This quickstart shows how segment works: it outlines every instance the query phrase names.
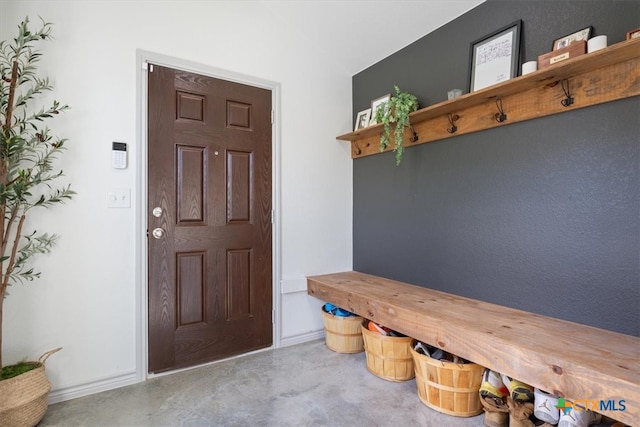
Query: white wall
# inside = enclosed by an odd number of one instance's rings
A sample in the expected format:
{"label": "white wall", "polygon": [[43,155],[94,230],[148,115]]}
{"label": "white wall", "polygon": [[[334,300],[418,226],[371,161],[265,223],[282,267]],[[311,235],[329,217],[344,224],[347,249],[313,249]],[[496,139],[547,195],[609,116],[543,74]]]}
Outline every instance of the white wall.
{"label": "white wall", "polygon": [[[18,23],[28,14],[35,28],[39,16],[54,23],[54,41],[44,43],[41,71],[50,77],[55,88],[52,96],[73,108],[49,123],[55,134],[69,138],[68,149],[59,165],[78,194],[71,202],[33,217],[29,226],[62,235],[55,252],[36,261],[44,277],[32,284],[13,286],[5,303],[4,340],[4,363],[35,357],[59,345],[65,348],[46,362],[56,401],[136,381],[144,375],[135,351],[142,337],[137,332],[140,304],[136,299],[142,284],[138,278],[144,266],[136,262],[136,221],[141,217],[137,176],[142,144],[138,136],[136,53],[139,49],[278,83],[280,87],[278,180],[281,195],[279,208],[281,249],[276,272],[285,285],[281,298],[282,343],[301,342],[323,328],[319,310],[321,302],[305,295],[304,276],[351,269],[352,170],[348,144],[336,141],[335,136],[351,128],[351,72],[318,52],[304,34],[287,32],[287,21],[297,17],[289,16],[285,5],[266,2],[136,1],[0,1],[0,37],[4,40],[15,37]],[[110,146],[112,141],[129,142],[129,169],[117,170],[110,167]],[[128,209],[107,208],[106,193],[113,188],[131,188],[132,206]]]}

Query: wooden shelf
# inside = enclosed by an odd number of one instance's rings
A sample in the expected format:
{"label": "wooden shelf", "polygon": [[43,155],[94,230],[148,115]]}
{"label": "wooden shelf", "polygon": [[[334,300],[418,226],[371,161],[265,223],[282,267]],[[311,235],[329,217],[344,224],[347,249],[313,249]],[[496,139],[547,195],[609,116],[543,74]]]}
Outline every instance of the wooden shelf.
{"label": "wooden shelf", "polygon": [[[417,142],[411,143],[405,137],[405,147],[416,145],[540,117],[634,96],[640,95],[640,38],[618,43],[607,48],[558,63],[547,68],[449,100],[423,108],[411,114],[411,123],[419,137]],[[338,136],[339,140],[351,141],[352,158],[380,153],[379,140],[383,125],[379,124]],[[562,86],[565,80],[574,102],[566,108],[559,102],[566,98]],[[507,120],[501,123],[495,121],[495,115],[498,111],[496,100],[501,101],[503,110],[507,116]],[[455,122],[458,129],[454,134],[447,131],[450,126],[449,115],[459,117]]]}

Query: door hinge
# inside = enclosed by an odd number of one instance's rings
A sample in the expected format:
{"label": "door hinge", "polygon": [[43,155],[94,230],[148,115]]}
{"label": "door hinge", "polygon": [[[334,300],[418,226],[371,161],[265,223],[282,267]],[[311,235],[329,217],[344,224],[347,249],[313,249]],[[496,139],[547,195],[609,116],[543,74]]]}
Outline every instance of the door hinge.
{"label": "door hinge", "polygon": [[276,323],[275,322],[275,310],[272,310],[272,324]]}
{"label": "door hinge", "polygon": [[274,119],[275,115],[274,110],[271,110],[271,124],[275,123],[274,122]]}
{"label": "door hinge", "polygon": [[275,222],[275,211],[273,208],[271,211],[271,223],[274,224]]}
{"label": "door hinge", "polygon": [[142,65],[142,70],[146,71],[153,72],[153,64],[149,64],[148,62],[143,62]]}

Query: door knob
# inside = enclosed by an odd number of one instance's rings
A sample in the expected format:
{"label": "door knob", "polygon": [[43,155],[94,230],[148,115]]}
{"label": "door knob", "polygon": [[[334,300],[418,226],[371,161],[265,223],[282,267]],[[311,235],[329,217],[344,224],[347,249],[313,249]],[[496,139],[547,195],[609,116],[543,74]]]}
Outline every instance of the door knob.
{"label": "door knob", "polygon": [[161,228],[155,228],[152,232],[152,234],[155,239],[159,239],[163,237],[164,233],[164,230]]}
{"label": "door knob", "polygon": [[163,213],[163,209],[160,207],[155,207],[152,211],[153,216],[157,218],[161,217],[161,216]]}

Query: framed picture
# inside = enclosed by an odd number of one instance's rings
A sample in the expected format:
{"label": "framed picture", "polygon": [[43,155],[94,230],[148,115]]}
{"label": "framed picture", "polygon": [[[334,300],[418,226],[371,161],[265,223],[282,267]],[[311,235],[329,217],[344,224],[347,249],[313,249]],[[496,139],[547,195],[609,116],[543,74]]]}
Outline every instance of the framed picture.
{"label": "framed picture", "polygon": [[371,117],[368,125],[372,125],[377,123],[375,119],[376,112],[379,106],[383,105],[384,104],[388,104],[391,98],[391,94],[387,94],[379,98],[372,100],[371,105]]}
{"label": "framed picture", "polygon": [[519,20],[472,43],[470,53],[470,78],[469,93],[479,90],[500,82],[516,77],[520,64],[520,44],[522,21]]}
{"label": "framed picture", "polygon": [[362,129],[368,126],[371,116],[371,108],[367,109],[359,112],[356,119],[354,127],[354,131],[356,131],[360,129]]}
{"label": "framed picture", "polygon": [[588,27],[576,32],[555,40],[553,43],[552,50],[556,50],[561,49],[568,46],[572,43],[578,41],[583,41],[581,40],[587,41],[591,34],[592,27],[590,26]]}
{"label": "framed picture", "polygon": [[638,38],[640,37],[640,28],[627,32],[627,34],[626,39],[629,40],[633,39]]}

